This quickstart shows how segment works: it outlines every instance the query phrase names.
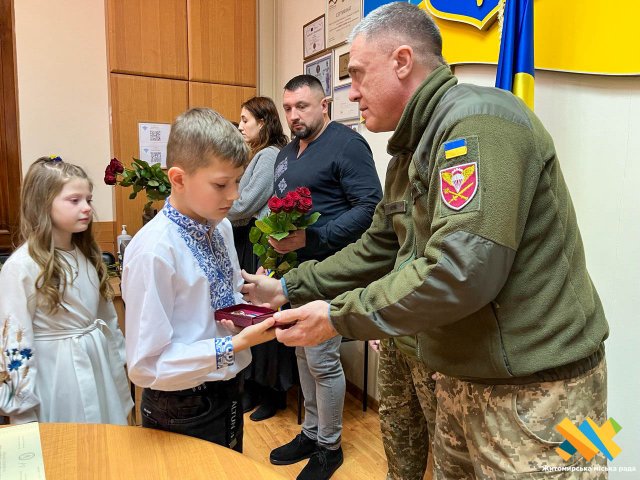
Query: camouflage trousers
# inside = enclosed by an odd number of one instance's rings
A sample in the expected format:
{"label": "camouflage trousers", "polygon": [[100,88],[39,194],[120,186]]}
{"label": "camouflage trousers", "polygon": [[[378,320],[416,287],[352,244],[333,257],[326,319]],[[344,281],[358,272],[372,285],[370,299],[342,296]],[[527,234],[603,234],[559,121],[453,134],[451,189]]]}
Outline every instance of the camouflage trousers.
{"label": "camouflage trousers", "polygon": [[567,462],[555,451],[564,438],[553,428],[566,417],[577,426],[588,416],[599,425],[606,421],[607,374],[604,358],[598,366],[577,377],[567,380],[521,385],[485,385],[463,381],[440,374],[436,375],[437,412],[433,450],[436,479],[542,479],[606,479],[606,459],[600,452],[588,462],[577,451]]}
{"label": "camouflage trousers", "polygon": [[391,338],[380,341],[380,351],[378,375],[379,400],[379,414],[383,444],[388,462],[387,480],[422,480],[427,466],[430,441],[433,435],[436,402],[434,393],[435,381],[431,376],[435,373],[428,370],[422,362],[399,351]]}

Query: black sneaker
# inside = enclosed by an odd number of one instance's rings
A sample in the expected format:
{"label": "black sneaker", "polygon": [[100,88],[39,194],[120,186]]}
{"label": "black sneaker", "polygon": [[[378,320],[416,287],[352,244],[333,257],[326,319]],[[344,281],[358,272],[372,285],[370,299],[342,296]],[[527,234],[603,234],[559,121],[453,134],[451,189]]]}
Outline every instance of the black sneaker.
{"label": "black sneaker", "polygon": [[293,464],[310,457],[315,453],[318,448],[315,441],[307,437],[304,433],[300,433],[290,442],[273,450],[270,454],[270,462],[275,465],[288,465]]}
{"label": "black sneaker", "polygon": [[333,474],[343,463],[343,452],[341,447],[335,450],[330,450],[323,447],[318,447],[317,451],[311,456],[309,461],[297,477],[297,480],[328,480]]}
{"label": "black sneaker", "polygon": [[272,417],[276,415],[277,411],[276,405],[271,402],[267,402],[260,405],[250,416],[250,420],[257,422],[260,421],[265,420]]}

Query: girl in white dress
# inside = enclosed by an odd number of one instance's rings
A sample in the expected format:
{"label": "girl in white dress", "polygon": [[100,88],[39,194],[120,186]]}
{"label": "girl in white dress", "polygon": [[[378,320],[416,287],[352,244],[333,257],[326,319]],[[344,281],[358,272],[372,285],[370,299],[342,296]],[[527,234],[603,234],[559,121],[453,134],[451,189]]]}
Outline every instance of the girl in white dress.
{"label": "girl in white dress", "polygon": [[9,416],[12,424],[31,421],[127,424],[127,414],[133,406],[124,367],[124,339],[118,327],[116,313],[111,300],[113,295],[99,248],[92,235],[92,183],[80,167],[64,162],[58,157],[41,157],[31,166],[24,180],[21,198],[21,235],[23,243],[9,258],[0,271],[0,415]]}

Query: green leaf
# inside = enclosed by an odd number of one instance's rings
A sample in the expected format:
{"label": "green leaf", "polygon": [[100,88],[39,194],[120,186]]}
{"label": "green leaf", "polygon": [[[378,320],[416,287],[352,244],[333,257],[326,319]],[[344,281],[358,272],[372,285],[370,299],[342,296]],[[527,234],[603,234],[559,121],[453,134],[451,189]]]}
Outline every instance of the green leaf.
{"label": "green leaf", "polygon": [[136,182],[133,186],[133,189],[134,193],[137,193],[141,191],[143,187],[137,183]]}
{"label": "green leaf", "polygon": [[283,260],[287,261],[289,264],[293,264],[297,259],[297,253],[294,251],[286,253]]}
{"label": "green leaf", "polygon": [[264,246],[260,244],[256,244],[254,245],[253,246],[253,253],[258,256],[261,256],[265,254],[266,250]]}
{"label": "green leaf", "polygon": [[267,258],[266,260],[262,262],[262,266],[266,269],[274,269],[275,267],[275,258]]}
{"label": "green leaf", "polygon": [[158,188],[159,191],[163,193],[165,193],[167,190],[166,186],[162,184],[160,184]]}
{"label": "green leaf", "polygon": [[255,224],[256,224],[257,229],[258,228],[263,232],[267,234],[269,234],[273,232],[274,231],[273,227],[267,224],[266,222],[266,218],[265,221],[260,220],[256,220]]}
{"label": "green leaf", "polygon": [[288,262],[284,261],[276,267],[276,271],[281,274],[283,274],[290,270],[291,269],[291,265]]}
{"label": "green leaf", "polygon": [[283,232],[273,233],[269,235],[272,238],[279,241],[285,238],[289,235],[289,234],[288,230],[287,232]]}
{"label": "green leaf", "polygon": [[262,233],[260,229],[254,226],[250,230],[249,234],[249,238],[250,242],[254,244],[259,242]]}
{"label": "green leaf", "polygon": [[137,192],[133,191],[135,192],[133,192],[129,195],[129,199],[135,199],[137,195]]}
{"label": "green leaf", "polygon": [[149,180],[148,183],[148,185],[152,187],[156,187],[160,185],[158,181],[154,180]]}

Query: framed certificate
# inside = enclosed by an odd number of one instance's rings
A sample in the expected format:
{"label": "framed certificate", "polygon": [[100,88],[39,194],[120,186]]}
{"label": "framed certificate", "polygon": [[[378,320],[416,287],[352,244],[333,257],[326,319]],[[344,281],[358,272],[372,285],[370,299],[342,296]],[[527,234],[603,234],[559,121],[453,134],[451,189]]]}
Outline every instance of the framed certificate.
{"label": "framed certificate", "polygon": [[326,12],[327,32],[327,40],[326,44],[328,48],[344,43],[352,30],[359,22],[362,18],[362,0],[327,0]]}
{"label": "framed certificate", "polygon": [[321,16],[304,25],[303,28],[303,44],[304,60],[320,52],[325,49],[325,16],[321,14]]}
{"label": "framed certificate", "polygon": [[312,75],[318,79],[322,85],[327,97],[332,97],[333,61],[333,57],[332,52],[327,53],[327,54],[304,63],[303,68],[304,74]]}
{"label": "framed certificate", "polygon": [[358,102],[353,102],[349,101],[349,94],[351,83],[339,86],[335,86],[333,94],[333,101],[332,120],[341,122],[349,120],[358,120],[360,115]]}

